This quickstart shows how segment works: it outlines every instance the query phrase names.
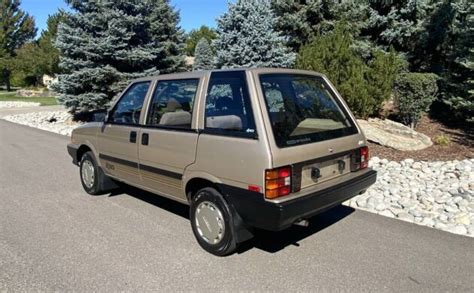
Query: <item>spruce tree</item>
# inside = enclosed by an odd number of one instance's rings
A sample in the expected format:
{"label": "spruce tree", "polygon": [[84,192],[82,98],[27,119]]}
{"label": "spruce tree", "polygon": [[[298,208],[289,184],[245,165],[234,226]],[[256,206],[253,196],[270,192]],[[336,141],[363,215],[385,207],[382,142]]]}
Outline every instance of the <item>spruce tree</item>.
{"label": "spruce tree", "polygon": [[468,128],[474,129],[474,32],[474,5],[469,1],[462,0],[449,2],[453,6],[454,14],[450,32],[450,40],[454,46],[448,46],[447,58],[444,59],[446,63],[444,67],[447,69],[442,73],[445,79],[445,86],[443,94],[444,101],[451,109],[450,113],[453,118],[459,121],[469,123]]}
{"label": "spruce tree", "polygon": [[207,39],[203,38],[196,44],[196,49],[194,54],[195,58],[193,66],[193,70],[209,70],[213,68],[213,55],[214,55],[211,47]]}
{"label": "spruce tree", "polygon": [[295,60],[296,55],[284,46],[284,38],[277,33],[274,29],[276,18],[271,8],[269,0],[237,0],[236,4],[229,4],[229,8],[227,12],[217,20],[218,24],[217,31],[218,36],[213,43],[216,49],[216,68],[222,68],[251,67],[291,67]]}
{"label": "spruce tree", "polygon": [[186,38],[186,54],[189,56],[194,56],[197,44],[203,38],[205,38],[209,43],[216,38],[216,34],[215,30],[204,25],[198,29],[194,29],[187,33]]}
{"label": "spruce tree", "polygon": [[367,4],[363,1],[344,1],[322,0],[272,0],[272,7],[277,17],[275,25],[276,30],[283,33],[287,38],[287,44],[297,52],[304,45],[310,42],[317,34],[324,34],[333,30],[337,22],[344,20],[351,23],[350,29],[355,33],[365,25],[367,10]]}
{"label": "spruce tree", "polygon": [[91,0],[66,0],[73,10],[59,27],[57,39],[55,43],[60,52],[60,67],[66,73],[59,75],[59,82],[55,84],[55,90],[61,93],[57,101],[69,108],[71,112],[86,111],[103,108],[118,93],[122,90],[129,80],[147,75],[172,72],[179,70],[183,65],[182,51],[184,47],[183,38],[183,33],[177,26],[179,19],[178,15],[170,5],[168,0],[105,0],[101,1]]}
{"label": "spruce tree", "polygon": [[431,5],[430,0],[401,0],[397,1],[377,0],[367,1],[367,18],[361,30],[360,39],[370,42],[369,49],[380,48],[388,52],[391,46],[398,52],[403,53],[408,58],[412,58],[413,52],[419,44],[420,39],[420,35],[424,29],[424,23],[433,10],[433,5]]}

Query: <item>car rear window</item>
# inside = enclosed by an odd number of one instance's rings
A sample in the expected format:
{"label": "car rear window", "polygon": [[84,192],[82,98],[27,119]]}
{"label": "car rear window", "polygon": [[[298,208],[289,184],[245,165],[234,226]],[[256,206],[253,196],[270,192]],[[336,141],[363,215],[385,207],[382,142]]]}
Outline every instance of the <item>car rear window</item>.
{"label": "car rear window", "polygon": [[264,74],[260,76],[260,82],[265,99],[276,143],[280,147],[286,147],[310,143],[337,138],[357,133],[357,130],[354,124],[336,96],[324,79],[318,76],[294,74]]}

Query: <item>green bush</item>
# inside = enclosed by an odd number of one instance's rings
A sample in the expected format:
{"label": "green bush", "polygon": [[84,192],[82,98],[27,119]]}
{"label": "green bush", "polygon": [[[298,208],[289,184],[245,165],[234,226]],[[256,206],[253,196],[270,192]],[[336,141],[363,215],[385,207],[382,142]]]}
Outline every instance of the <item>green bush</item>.
{"label": "green bush", "polygon": [[384,101],[390,98],[392,92],[394,80],[401,66],[398,55],[392,49],[389,53],[377,52],[368,65],[353,49],[353,40],[349,29],[346,25],[338,24],[334,31],[326,34],[316,36],[312,42],[301,49],[297,61],[296,68],[315,71],[325,74],[336,87],[346,101],[353,112],[359,117],[365,118],[371,115],[378,114]]}
{"label": "green bush", "polygon": [[433,140],[436,145],[439,145],[445,147],[449,146],[451,144],[451,140],[449,136],[445,135],[441,135],[434,137],[434,139]]}
{"label": "green bush", "polygon": [[426,112],[436,97],[438,90],[437,82],[438,76],[431,73],[403,73],[398,76],[395,82],[395,104],[399,112],[399,117],[404,124],[408,125],[412,128],[414,128],[424,112]]}

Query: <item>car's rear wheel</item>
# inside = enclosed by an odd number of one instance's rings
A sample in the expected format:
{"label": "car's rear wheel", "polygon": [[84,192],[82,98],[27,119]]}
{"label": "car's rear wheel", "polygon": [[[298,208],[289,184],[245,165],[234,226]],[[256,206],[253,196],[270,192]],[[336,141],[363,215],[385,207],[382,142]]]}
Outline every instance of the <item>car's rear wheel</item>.
{"label": "car's rear wheel", "polygon": [[84,189],[88,194],[95,195],[99,195],[104,193],[107,191],[102,188],[103,184],[102,180],[104,176],[102,176],[98,167],[96,161],[92,152],[88,151],[82,156],[80,164],[80,176],[82,185]]}
{"label": "car's rear wheel", "polygon": [[190,218],[193,232],[197,240],[201,247],[210,253],[219,256],[224,256],[232,253],[236,250],[237,246],[233,224],[232,214],[227,203],[221,194],[213,188],[208,187],[202,189],[196,193],[191,203],[190,212]]}

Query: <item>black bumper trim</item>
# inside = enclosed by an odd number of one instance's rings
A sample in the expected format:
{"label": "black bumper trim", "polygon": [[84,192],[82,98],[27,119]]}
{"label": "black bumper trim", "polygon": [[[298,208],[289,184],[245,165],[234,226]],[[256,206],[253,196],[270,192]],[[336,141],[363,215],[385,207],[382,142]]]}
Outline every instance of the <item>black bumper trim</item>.
{"label": "black bumper trim", "polygon": [[308,218],[340,204],[345,201],[353,197],[369,187],[376,182],[377,171],[369,170],[364,174],[329,188],[289,201],[280,203],[266,202],[262,194],[222,184],[218,186],[225,195],[227,199],[234,207],[236,211],[247,225],[267,230],[276,231],[282,230],[289,227],[298,220]]}
{"label": "black bumper trim", "polygon": [[68,144],[67,146],[67,150],[69,154],[72,158],[73,160],[73,164],[75,165],[79,165],[79,162],[77,160],[77,154],[79,147],[76,145],[72,144]]}

